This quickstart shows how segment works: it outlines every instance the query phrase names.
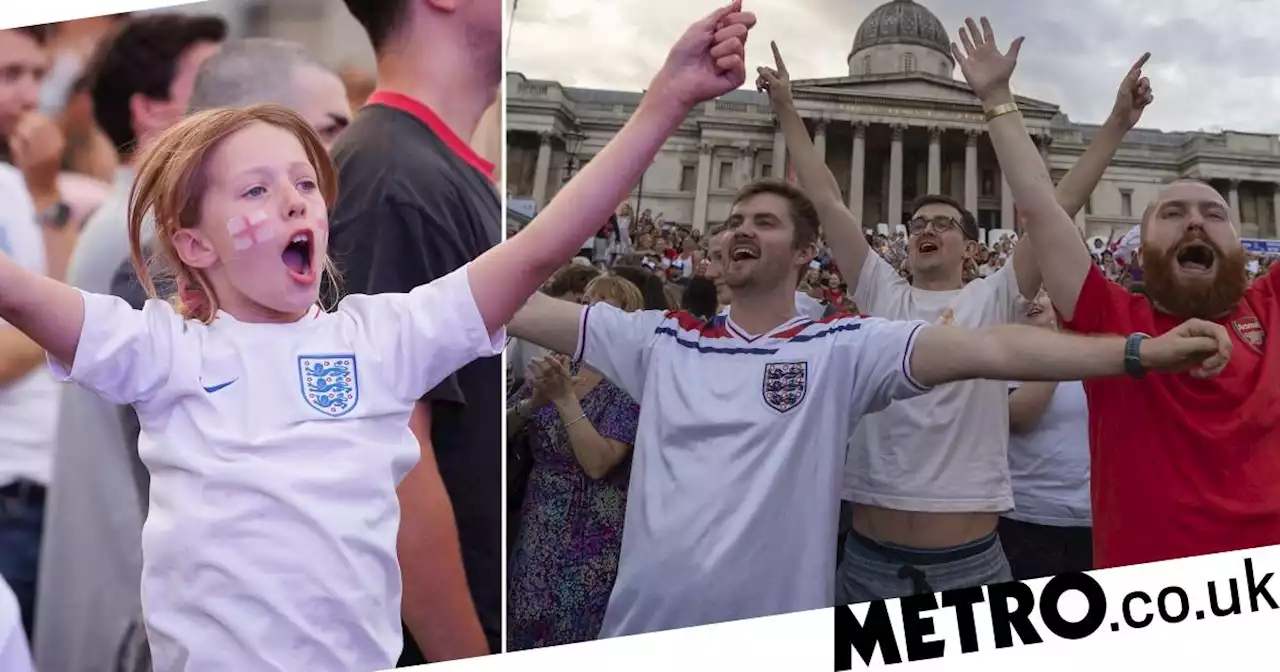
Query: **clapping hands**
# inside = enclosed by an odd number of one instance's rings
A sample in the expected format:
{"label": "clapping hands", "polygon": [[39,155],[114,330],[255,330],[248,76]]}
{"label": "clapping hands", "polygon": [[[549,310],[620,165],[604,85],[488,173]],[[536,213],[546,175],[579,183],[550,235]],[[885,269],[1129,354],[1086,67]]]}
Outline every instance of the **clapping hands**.
{"label": "clapping hands", "polygon": [[664,65],[651,84],[649,93],[659,98],[678,102],[682,107],[689,109],[702,102],[724,95],[742,86],[746,82],[745,47],[749,31],[757,23],[754,14],[742,11],[742,0],[734,0],[691,26],[672,48]]}
{"label": "clapping hands", "polygon": [[534,407],[540,407],[548,403],[555,403],[572,394],[572,374],[565,358],[556,354],[530,360],[528,367],[528,375],[534,394]]}

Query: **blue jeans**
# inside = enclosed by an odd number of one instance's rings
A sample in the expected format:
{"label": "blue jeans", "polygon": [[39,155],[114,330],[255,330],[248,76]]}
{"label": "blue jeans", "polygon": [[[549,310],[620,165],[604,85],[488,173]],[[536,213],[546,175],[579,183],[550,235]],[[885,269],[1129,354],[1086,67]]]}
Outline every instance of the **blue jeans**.
{"label": "blue jeans", "polygon": [[33,633],[38,572],[45,505],[43,487],[29,482],[21,481],[0,488],[0,575],[8,584],[17,597],[21,611],[23,625],[29,639]]}
{"label": "blue jeans", "polygon": [[837,599],[839,604],[850,604],[958,589],[1012,581],[1010,567],[998,537],[994,532],[986,538],[953,548],[920,550],[875,542],[850,529],[846,539],[837,579]]}

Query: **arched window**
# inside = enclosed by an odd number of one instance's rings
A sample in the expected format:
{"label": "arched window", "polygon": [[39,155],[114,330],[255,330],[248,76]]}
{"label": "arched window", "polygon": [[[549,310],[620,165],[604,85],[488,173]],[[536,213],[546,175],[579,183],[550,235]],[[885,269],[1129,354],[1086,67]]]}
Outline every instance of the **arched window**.
{"label": "arched window", "polygon": [[910,73],[915,71],[915,62],[914,55],[910,53],[903,54],[903,72]]}
{"label": "arched window", "polygon": [[870,75],[872,72],[872,59],[870,55],[863,58],[863,75]]}

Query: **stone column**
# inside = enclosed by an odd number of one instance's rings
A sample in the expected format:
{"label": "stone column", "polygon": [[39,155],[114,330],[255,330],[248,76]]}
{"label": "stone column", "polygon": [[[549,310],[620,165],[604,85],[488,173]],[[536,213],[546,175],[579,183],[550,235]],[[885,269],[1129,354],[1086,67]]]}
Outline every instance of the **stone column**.
{"label": "stone column", "polygon": [[553,134],[549,132],[541,132],[540,141],[536,164],[533,194],[535,202],[539,210],[546,204],[548,195],[549,172],[552,155],[551,141]]}
{"label": "stone column", "polygon": [[941,175],[941,149],[940,142],[943,130],[939,127],[930,127],[929,132],[930,136],[928,156],[927,194],[942,194]]}
{"label": "stone column", "polygon": [[771,168],[771,176],[778,179],[786,179],[786,146],[785,137],[781,129],[779,128],[775,130]]}
{"label": "stone column", "polygon": [[1049,158],[1050,147],[1052,143],[1052,136],[1046,133],[1037,137],[1037,145],[1040,151],[1043,161],[1048,169],[1050,166],[1050,156]]}
{"label": "stone column", "polygon": [[890,162],[888,223],[891,232],[902,223],[903,209],[903,136],[906,126],[895,124],[892,128],[892,138]]}
{"label": "stone column", "polygon": [[1001,229],[1013,230],[1017,228],[1015,217],[1014,201],[1012,192],[1007,179],[1002,169],[1001,176]]}
{"label": "stone column", "polygon": [[967,135],[964,176],[964,204],[966,209],[976,217],[978,213],[978,203],[979,185],[977,140],[979,132],[974,130],[968,130]]}
{"label": "stone column", "polygon": [[1273,185],[1273,214],[1271,222],[1271,229],[1269,235],[1274,238],[1280,236],[1280,183]]}
{"label": "stone column", "polygon": [[814,123],[814,137],[813,139],[816,152],[820,160],[825,163],[826,156],[827,136],[827,120],[823,119],[817,119]]}
{"label": "stone column", "polygon": [[[862,221],[864,207],[865,173],[866,156],[865,147],[865,138],[867,126],[866,122],[853,122],[854,137],[852,146],[848,208],[865,229],[865,225]],[[1280,185],[1278,185],[1276,193],[1280,194]]]}
{"label": "stone column", "polygon": [[711,160],[714,147],[709,143],[702,143],[699,148],[699,159],[693,220],[693,229],[704,232],[706,228],[707,212],[711,167]]}
{"label": "stone column", "polygon": [[1239,190],[1240,180],[1232,178],[1229,182],[1229,202],[1231,217],[1237,232],[1241,230],[1242,221],[1241,220],[1241,213],[1239,195]]}

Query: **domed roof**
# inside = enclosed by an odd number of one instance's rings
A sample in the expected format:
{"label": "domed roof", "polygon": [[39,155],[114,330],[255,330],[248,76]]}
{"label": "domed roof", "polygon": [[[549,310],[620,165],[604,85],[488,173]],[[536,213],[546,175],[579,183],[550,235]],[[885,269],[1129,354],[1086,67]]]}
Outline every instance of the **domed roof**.
{"label": "domed roof", "polygon": [[913,44],[937,50],[951,59],[950,40],[943,24],[929,9],[911,0],[892,0],[873,10],[863,22],[857,31],[852,50],[854,54],[863,49],[884,44]]}

